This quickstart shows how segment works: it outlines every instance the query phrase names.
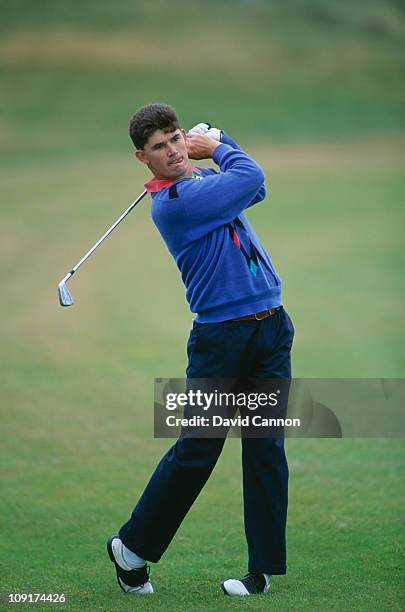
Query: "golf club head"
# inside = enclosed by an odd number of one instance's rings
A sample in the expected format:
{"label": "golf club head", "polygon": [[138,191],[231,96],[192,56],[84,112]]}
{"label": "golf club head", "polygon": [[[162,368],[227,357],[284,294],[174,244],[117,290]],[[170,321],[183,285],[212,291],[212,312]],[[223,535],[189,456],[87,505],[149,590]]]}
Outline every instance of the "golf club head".
{"label": "golf club head", "polygon": [[58,288],[59,299],[60,305],[65,307],[70,306],[74,304],[74,301],[68,288],[67,287],[66,283],[64,280],[59,283]]}

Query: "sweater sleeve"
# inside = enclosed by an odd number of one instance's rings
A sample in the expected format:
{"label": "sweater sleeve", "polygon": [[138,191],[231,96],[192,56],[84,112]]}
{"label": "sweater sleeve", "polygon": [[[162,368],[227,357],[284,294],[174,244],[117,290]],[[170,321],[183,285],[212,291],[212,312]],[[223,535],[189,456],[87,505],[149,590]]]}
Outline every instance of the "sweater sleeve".
{"label": "sweater sleeve", "polygon": [[[264,200],[267,194],[267,190],[265,182],[263,182],[260,188],[255,196],[252,200],[246,207],[247,208],[251,207],[251,206]],[[221,141],[225,144],[229,144],[232,148],[243,151],[236,141],[233,140],[226,132],[222,131]]]}
{"label": "sweater sleeve", "polygon": [[182,201],[184,212],[189,222],[189,239],[194,240],[233,220],[254,200],[263,184],[264,180],[264,173],[260,166],[244,152],[239,149],[233,149],[229,144],[221,144],[214,150],[213,159],[219,166],[221,173],[209,175],[200,180],[184,181],[178,184],[179,196]]}

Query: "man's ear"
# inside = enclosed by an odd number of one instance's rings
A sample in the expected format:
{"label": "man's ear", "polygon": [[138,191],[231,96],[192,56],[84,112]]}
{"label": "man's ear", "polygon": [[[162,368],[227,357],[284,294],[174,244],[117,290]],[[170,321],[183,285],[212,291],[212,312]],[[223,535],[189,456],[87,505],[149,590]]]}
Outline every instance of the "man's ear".
{"label": "man's ear", "polygon": [[180,128],[180,130],[185,141],[186,139],[186,134],[187,134],[186,130],[185,130],[182,128]]}
{"label": "man's ear", "polygon": [[148,165],[148,160],[147,162],[146,156],[144,151],[140,149],[138,150],[137,148],[134,153],[137,159],[141,162]]}

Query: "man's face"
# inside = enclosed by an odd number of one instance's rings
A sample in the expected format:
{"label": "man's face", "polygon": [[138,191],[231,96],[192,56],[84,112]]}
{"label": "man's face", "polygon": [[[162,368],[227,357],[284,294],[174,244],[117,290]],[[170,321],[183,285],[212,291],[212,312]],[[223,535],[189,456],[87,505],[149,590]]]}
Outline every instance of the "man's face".
{"label": "man's face", "polygon": [[173,179],[185,176],[190,173],[190,164],[186,144],[184,130],[176,129],[175,131],[167,132],[160,130],[156,130],[149,138],[143,149],[135,152],[136,157],[142,162],[146,164],[157,179]]}

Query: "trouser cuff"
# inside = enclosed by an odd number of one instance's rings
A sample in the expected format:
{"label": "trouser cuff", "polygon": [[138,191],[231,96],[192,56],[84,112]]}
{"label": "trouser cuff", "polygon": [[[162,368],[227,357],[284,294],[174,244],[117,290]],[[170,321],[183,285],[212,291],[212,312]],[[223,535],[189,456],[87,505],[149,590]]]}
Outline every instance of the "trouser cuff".
{"label": "trouser cuff", "polygon": [[271,575],[285,575],[287,571],[287,567],[282,565],[266,566],[266,568],[262,567],[258,568],[259,567],[249,565],[248,571],[252,573],[263,573]]}

